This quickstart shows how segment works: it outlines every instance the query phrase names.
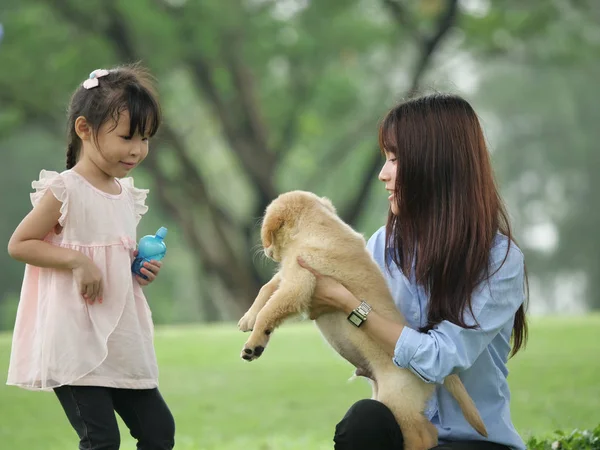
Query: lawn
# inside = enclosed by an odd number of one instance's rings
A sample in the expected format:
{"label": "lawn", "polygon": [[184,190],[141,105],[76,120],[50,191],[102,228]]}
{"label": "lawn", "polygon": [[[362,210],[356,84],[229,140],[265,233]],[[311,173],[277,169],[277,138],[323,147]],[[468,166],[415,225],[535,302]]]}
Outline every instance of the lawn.
{"label": "lawn", "polygon": [[[160,387],[175,416],[177,424],[176,448],[183,450],[308,450],[331,449],[333,427],[353,402],[370,395],[370,388],[362,380],[346,383],[353,370],[329,349],[313,326],[306,324],[288,324],[276,332],[263,358],[251,363],[240,360],[239,354],[246,337],[232,325],[157,328],[156,345],[161,368]],[[582,317],[534,318],[531,323],[531,339],[526,350],[509,363],[510,373],[509,379],[513,395],[512,409],[514,422],[524,438],[534,435],[543,437],[557,429],[592,428],[600,423],[600,315]],[[0,449],[61,450],[77,448],[76,438],[52,393],[37,393],[0,385]],[[5,381],[10,348],[10,334],[0,335],[0,373]],[[123,427],[121,448],[132,449],[136,447]]]}

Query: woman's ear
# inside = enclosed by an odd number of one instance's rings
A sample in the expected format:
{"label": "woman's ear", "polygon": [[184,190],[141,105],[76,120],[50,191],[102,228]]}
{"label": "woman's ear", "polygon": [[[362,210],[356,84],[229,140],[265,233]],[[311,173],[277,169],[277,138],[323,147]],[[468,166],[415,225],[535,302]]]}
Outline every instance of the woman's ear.
{"label": "woman's ear", "polygon": [[88,123],[85,117],[80,116],[75,120],[74,127],[75,131],[78,137],[83,141],[90,140],[92,132],[91,133],[91,128]]}

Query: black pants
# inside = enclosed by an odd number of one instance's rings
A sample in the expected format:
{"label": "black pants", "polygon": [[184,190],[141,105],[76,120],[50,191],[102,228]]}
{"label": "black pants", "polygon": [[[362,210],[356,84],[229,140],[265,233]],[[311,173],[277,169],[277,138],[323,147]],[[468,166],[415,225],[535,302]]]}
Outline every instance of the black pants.
{"label": "black pants", "polygon": [[[341,421],[336,427],[334,439],[335,445],[335,450],[403,450],[403,437],[392,412],[383,404],[374,400],[367,399],[359,401],[352,406]],[[459,441],[433,447],[437,450],[508,450],[508,447],[499,444],[482,441]]]}
{"label": "black pants", "polygon": [[120,446],[120,435],[115,410],[129,429],[132,437],[137,439],[137,450],[171,450],[174,446],[175,425],[173,417],[168,407],[157,389],[138,390],[85,386],[62,386],[54,390],[72,426],[79,436],[79,450],[118,450]]}

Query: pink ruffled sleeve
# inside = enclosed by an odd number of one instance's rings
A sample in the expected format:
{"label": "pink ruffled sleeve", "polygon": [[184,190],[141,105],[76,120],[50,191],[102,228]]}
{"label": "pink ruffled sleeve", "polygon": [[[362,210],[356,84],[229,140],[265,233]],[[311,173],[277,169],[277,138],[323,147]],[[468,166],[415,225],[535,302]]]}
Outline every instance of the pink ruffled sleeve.
{"label": "pink ruffled sleeve", "polygon": [[136,217],[138,224],[142,216],[148,211],[148,207],[145,203],[149,190],[147,189],[139,189],[134,186],[134,181],[132,177],[128,177],[120,180],[121,185],[128,190],[130,194],[134,204],[134,208]]}
{"label": "pink ruffled sleeve", "polygon": [[36,191],[30,194],[30,198],[33,206],[35,207],[40,201],[49,189],[58,201],[59,200],[62,204],[60,210],[59,224],[63,227],[68,214],[68,207],[69,203],[68,198],[68,191],[63,178],[58,172],[43,170],[39,174],[39,179],[32,182],[32,188]]}

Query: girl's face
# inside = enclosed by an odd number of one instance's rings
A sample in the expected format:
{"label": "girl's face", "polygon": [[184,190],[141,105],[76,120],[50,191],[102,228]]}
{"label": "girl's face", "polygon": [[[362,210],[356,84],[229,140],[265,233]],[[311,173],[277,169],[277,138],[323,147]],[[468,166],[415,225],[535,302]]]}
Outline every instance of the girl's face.
{"label": "girl's face", "polygon": [[120,115],[116,127],[114,121],[109,121],[100,127],[98,134],[97,143],[91,137],[88,139],[83,139],[84,145],[84,151],[90,158],[98,168],[111,177],[122,178],[128,175],[130,171],[145,159],[148,153],[148,138],[137,133],[129,137],[130,127],[130,119],[128,111],[123,111]]}
{"label": "girl's face", "polygon": [[385,151],[386,160],[378,176],[379,180],[385,184],[385,188],[389,194],[388,200],[390,203],[390,207],[393,214],[396,215],[399,213],[395,190],[396,183],[397,165],[396,157],[393,153]]}

